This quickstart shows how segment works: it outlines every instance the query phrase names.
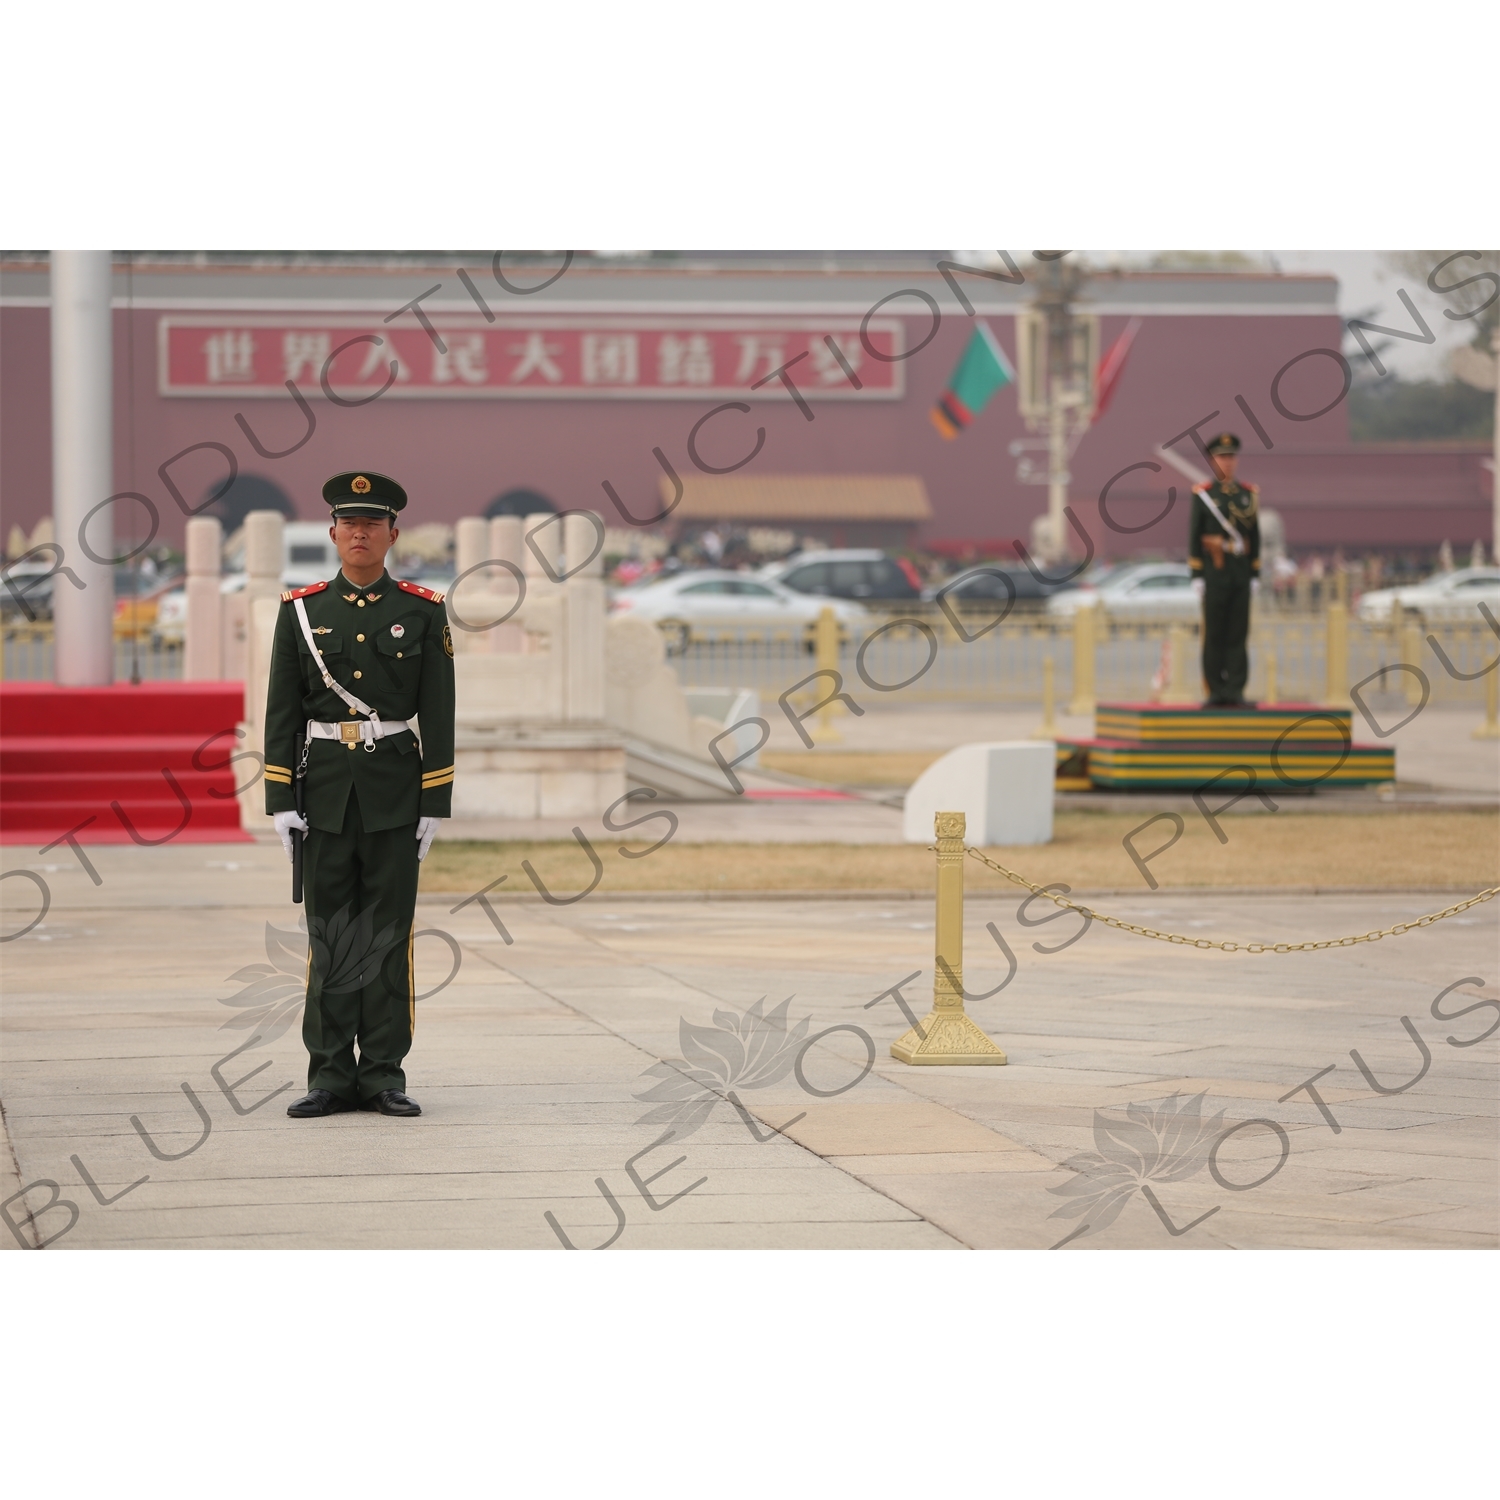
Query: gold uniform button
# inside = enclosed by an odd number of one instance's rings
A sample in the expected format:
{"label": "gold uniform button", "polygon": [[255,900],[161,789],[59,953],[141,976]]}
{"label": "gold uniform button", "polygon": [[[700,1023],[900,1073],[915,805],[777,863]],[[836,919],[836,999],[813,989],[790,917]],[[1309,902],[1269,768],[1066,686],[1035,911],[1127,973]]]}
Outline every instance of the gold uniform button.
{"label": "gold uniform button", "polygon": [[403,653],[399,651],[397,653],[398,659],[402,659]]}
{"label": "gold uniform button", "polygon": [[356,636],[357,641],[362,642],[365,640],[365,635],[361,633]]}
{"label": "gold uniform button", "polygon": [[357,601],[357,606],[362,608],[366,606],[366,601],[362,599]]}
{"label": "gold uniform button", "polygon": [[360,679],[362,676],[362,671],[356,670],[353,675],[356,679]]}

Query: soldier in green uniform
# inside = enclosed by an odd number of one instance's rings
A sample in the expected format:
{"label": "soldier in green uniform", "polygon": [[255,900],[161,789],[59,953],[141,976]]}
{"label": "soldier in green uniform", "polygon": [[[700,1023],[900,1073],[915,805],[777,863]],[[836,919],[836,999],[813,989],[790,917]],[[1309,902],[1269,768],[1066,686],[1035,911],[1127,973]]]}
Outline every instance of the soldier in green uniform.
{"label": "soldier in green uniform", "polygon": [[[342,569],[332,581],[283,593],[273,641],[265,721],[266,804],[290,858],[294,828],[304,835],[304,885],[311,948],[303,1030],[309,1057],[308,1094],[287,1108],[292,1117],[324,1116],[358,1108],[399,1116],[418,1116],[421,1107],[406,1095],[402,1061],[410,1048],[415,1019],[411,945],[419,869],[440,819],[450,816],[454,766],[454,649],[441,594],[391,578],[383,566],[408,496],[396,481],[368,471],[336,475],[322,488]],[[293,778],[305,775],[305,817],[297,813]]]}
{"label": "soldier in green uniform", "polygon": [[1254,707],[1243,699],[1249,672],[1247,645],[1252,592],[1259,587],[1260,543],[1257,487],[1236,481],[1240,438],[1226,431],[1207,445],[1217,479],[1194,489],[1190,517],[1189,563],[1203,608],[1202,668],[1210,707],[1231,706]]}

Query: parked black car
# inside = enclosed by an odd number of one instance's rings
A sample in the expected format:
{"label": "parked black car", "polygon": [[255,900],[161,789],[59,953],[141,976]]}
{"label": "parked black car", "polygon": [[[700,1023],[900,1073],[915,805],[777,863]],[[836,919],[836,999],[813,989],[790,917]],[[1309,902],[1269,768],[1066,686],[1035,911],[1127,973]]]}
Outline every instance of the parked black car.
{"label": "parked black car", "polygon": [[1077,588],[1077,582],[1050,583],[1040,580],[1022,564],[995,563],[981,565],[965,570],[943,584],[922,590],[922,599],[934,601],[940,593],[955,608],[967,605],[1003,605],[1007,599],[1014,599],[1018,604],[1039,603],[1054,594]]}

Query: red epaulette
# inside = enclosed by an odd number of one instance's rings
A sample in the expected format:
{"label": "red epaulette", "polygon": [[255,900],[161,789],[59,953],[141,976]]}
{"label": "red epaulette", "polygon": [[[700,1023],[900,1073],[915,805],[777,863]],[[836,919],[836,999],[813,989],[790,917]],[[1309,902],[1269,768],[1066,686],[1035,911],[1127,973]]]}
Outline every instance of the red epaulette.
{"label": "red epaulette", "polygon": [[437,592],[411,582],[398,580],[398,588],[405,592],[416,595],[434,603],[442,603],[445,597],[441,592]]}
{"label": "red epaulette", "polygon": [[327,581],[321,581],[296,590],[283,591],[281,595],[282,602],[288,602],[315,594],[325,589],[329,586]]}

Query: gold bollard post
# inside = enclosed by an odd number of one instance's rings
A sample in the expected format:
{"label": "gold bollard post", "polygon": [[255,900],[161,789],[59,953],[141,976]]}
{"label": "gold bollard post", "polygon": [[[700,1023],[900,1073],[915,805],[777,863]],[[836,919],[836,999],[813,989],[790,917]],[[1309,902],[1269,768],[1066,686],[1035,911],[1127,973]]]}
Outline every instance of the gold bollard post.
{"label": "gold bollard post", "polygon": [[[1416,614],[1408,615],[1400,630],[1401,644],[1401,661],[1413,666],[1420,666],[1422,662],[1423,643],[1421,627]],[[1422,682],[1414,673],[1403,672],[1405,700],[1408,705],[1414,707],[1421,703]]]}
{"label": "gold bollard post", "polygon": [[1007,1055],[965,1014],[963,984],[963,876],[966,817],[963,812],[939,812],[935,814],[937,865],[934,996],[932,1013],[891,1045],[891,1056],[910,1065],[1006,1065]]}
{"label": "gold bollard post", "polygon": [[1486,716],[1484,722],[1472,732],[1473,739],[1500,739],[1500,667],[1492,670],[1485,676],[1486,690]]}
{"label": "gold bollard post", "polygon": [[1172,623],[1169,629],[1168,646],[1169,672],[1168,681],[1160,701],[1165,705],[1179,705],[1196,704],[1200,698],[1193,688],[1191,637],[1187,626],[1181,623]]}
{"label": "gold bollard post", "polygon": [[1326,675],[1325,702],[1332,706],[1349,706],[1352,702],[1349,691],[1348,612],[1344,603],[1337,599],[1328,605],[1326,615]]}
{"label": "gold bollard post", "polygon": [[[825,605],[820,611],[815,624],[814,637],[816,666],[821,671],[837,671],[839,664],[839,627],[837,618],[831,606]],[[819,710],[819,723],[812,736],[815,742],[822,744],[840,743],[843,737],[834,726],[833,717],[836,711],[841,711],[843,706],[835,702],[828,702]],[[818,679],[821,697],[828,697],[830,688],[824,679]]]}
{"label": "gold bollard post", "polygon": [[1096,623],[1098,608],[1097,604],[1083,604],[1074,613],[1073,650],[1073,697],[1068,710],[1070,715],[1086,717],[1094,714],[1096,705]]}
{"label": "gold bollard post", "polygon": [[1030,738],[1043,739],[1054,739],[1058,736],[1055,720],[1055,670],[1053,658],[1049,655],[1043,659],[1043,686],[1042,723],[1033,733]]}

